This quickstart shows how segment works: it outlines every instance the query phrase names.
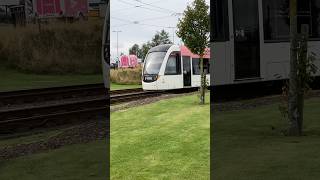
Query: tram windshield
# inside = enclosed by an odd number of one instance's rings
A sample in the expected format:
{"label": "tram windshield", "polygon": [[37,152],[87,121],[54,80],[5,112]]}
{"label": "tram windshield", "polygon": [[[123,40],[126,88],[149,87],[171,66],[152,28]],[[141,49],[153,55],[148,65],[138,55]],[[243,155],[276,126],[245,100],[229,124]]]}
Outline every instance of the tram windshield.
{"label": "tram windshield", "polygon": [[159,74],[160,69],[163,62],[164,58],[166,54],[166,52],[150,52],[147,56],[145,61],[144,70],[144,74],[155,75]]}

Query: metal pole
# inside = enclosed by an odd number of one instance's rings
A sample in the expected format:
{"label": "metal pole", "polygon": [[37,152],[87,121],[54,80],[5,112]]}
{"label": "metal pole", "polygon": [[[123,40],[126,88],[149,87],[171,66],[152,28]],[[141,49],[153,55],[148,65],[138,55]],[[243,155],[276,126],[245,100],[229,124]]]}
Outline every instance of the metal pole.
{"label": "metal pole", "polygon": [[174,38],[175,34],[175,33],[174,29],[175,31],[175,27],[166,27],[173,30],[172,35],[173,41],[173,45],[175,40]]}
{"label": "metal pole", "polygon": [[118,47],[118,33],[121,32],[123,32],[119,30],[117,31],[112,31],[117,33],[117,58],[119,58]]}
{"label": "metal pole", "polygon": [[172,28],[173,30],[173,45],[174,43],[174,38],[175,34],[174,31],[176,29]]}

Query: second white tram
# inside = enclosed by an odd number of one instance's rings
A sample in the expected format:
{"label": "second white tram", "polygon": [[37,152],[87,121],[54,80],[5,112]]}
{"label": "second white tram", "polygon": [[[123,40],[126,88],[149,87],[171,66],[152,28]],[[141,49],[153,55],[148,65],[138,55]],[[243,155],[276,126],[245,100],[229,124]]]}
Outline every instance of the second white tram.
{"label": "second white tram", "polygon": [[[289,5],[289,0],[211,0],[211,24],[213,25],[211,31],[211,58],[212,62],[211,71],[211,86],[233,85],[247,83],[265,82],[269,81],[284,80],[289,78],[290,62],[290,34]],[[298,31],[301,32],[301,27],[307,25],[309,28],[309,34],[308,51],[316,54],[316,58],[315,65],[320,68],[320,4],[320,0],[298,0]],[[314,76],[320,77],[320,69]]]}
{"label": "second white tram", "polygon": [[[163,90],[178,89],[190,87],[200,87],[200,70],[199,65],[200,59],[198,55],[192,54],[188,47],[169,44],[156,46],[150,49],[145,59],[143,71],[142,86],[144,90]],[[208,83],[210,83],[210,59],[210,49],[207,49],[205,54],[203,58],[204,62],[204,70],[206,74],[206,78]]]}

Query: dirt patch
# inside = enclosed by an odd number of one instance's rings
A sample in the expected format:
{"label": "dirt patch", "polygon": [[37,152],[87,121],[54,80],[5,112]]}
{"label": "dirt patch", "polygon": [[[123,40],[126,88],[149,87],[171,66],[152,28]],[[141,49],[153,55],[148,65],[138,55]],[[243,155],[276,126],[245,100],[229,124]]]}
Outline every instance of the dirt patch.
{"label": "dirt patch", "polygon": [[106,139],[107,133],[107,126],[106,119],[101,118],[99,119],[93,119],[89,121],[73,127],[67,129],[63,131],[57,135],[49,138],[49,139],[31,143],[27,144],[18,144],[12,145],[5,147],[0,147],[0,160],[4,160],[37,153],[45,152],[63,147],[63,146],[75,144],[83,144],[88,143],[93,141]]}

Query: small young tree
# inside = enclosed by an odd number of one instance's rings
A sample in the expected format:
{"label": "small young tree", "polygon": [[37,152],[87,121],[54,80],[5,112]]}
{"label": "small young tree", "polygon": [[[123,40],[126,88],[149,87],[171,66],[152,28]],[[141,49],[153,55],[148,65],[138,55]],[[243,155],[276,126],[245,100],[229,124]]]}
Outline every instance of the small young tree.
{"label": "small young tree", "polygon": [[301,34],[298,34],[297,7],[297,0],[290,0],[289,7],[290,11],[290,31],[291,47],[290,70],[289,88],[288,97],[288,117],[290,124],[288,130],[288,135],[297,136],[302,135],[303,118],[304,100],[304,95],[305,91],[309,88],[308,84],[313,80],[312,75],[316,73],[317,70],[315,65],[313,63],[315,56],[311,54],[308,58],[308,46],[309,26],[307,25],[301,25]]}
{"label": "small young tree", "polygon": [[291,135],[299,135],[299,127],[298,122],[301,114],[298,110],[298,95],[299,91],[298,86],[297,65],[298,59],[297,53],[298,47],[298,42],[297,21],[297,0],[290,0],[289,7],[290,11],[290,33],[291,49],[290,56],[291,54],[290,61],[290,75],[289,84],[288,105],[288,117],[290,122],[289,133]]}
{"label": "small young tree", "polygon": [[185,45],[189,48],[191,52],[200,56],[200,69],[201,75],[200,98],[200,104],[205,104],[205,96],[206,76],[204,73],[203,57],[205,53],[206,48],[209,44],[209,35],[210,30],[209,23],[210,18],[209,17],[209,7],[204,0],[195,0],[191,5],[187,6],[187,8],[184,12],[182,19],[179,19],[177,36],[181,38]]}

